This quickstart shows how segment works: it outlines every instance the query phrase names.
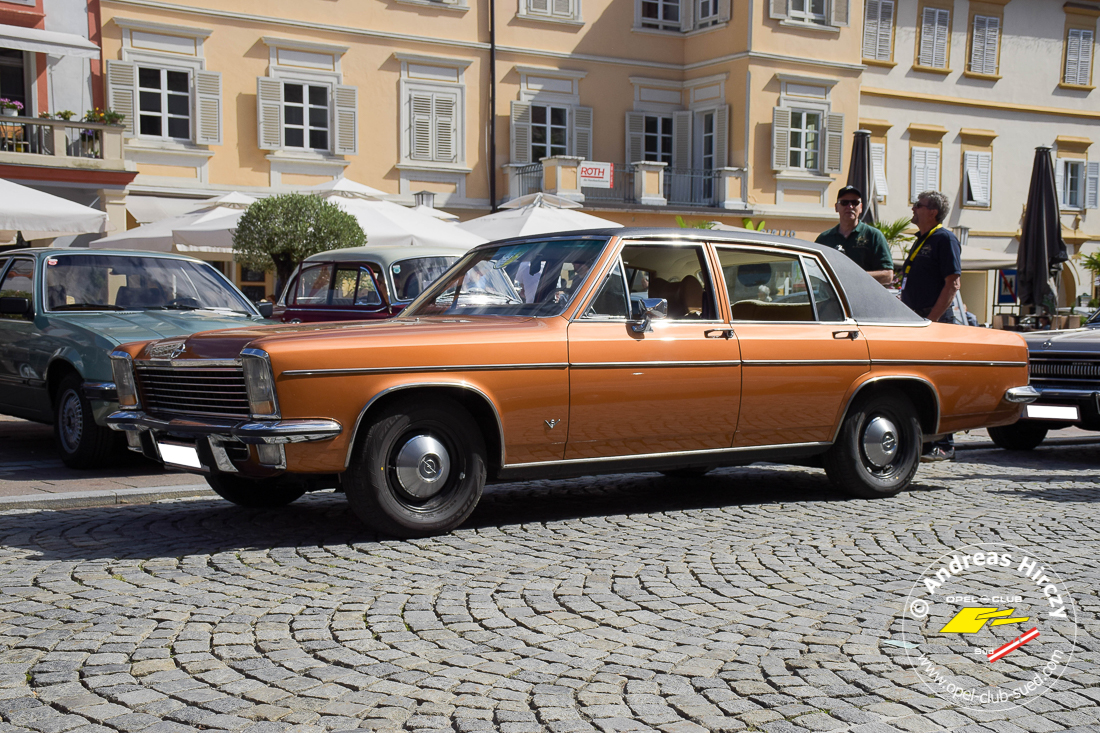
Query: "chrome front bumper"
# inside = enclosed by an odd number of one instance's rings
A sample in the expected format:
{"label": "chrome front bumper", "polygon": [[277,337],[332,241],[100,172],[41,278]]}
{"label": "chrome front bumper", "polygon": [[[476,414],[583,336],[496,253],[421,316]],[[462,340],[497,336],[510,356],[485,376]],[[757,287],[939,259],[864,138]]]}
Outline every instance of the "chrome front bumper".
{"label": "chrome front bumper", "polygon": [[1006,392],[1004,398],[1007,402],[1026,404],[1034,402],[1040,397],[1040,392],[1029,385],[1027,386],[1009,388]]}
{"label": "chrome front bumper", "polygon": [[163,419],[150,416],[140,411],[123,411],[115,412],[108,416],[107,423],[112,429],[123,431],[153,431],[172,435],[198,438],[212,436],[219,440],[258,445],[308,442],[332,439],[341,434],[342,426],[336,420],[322,419],[304,419],[231,421],[223,420],[183,418]]}

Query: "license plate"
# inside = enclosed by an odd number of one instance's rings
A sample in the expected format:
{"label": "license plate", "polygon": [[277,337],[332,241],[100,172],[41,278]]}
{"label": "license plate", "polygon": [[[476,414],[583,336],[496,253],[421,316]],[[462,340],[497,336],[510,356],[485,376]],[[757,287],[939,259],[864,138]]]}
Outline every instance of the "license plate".
{"label": "license plate", "polygon": [[1080,419],[1079,410],[1076,405],[1067,406],[1049,405],[1029,404],[1025,406],[1025,417],[1032,419],[1063,420],[1076,422]]}
{"label": "license plate", "polygon": [[157,443],[162,460],[166,463],[186,467],[199,469],[203,468],[198,456],[197,450],[194,446],[164,443]]}

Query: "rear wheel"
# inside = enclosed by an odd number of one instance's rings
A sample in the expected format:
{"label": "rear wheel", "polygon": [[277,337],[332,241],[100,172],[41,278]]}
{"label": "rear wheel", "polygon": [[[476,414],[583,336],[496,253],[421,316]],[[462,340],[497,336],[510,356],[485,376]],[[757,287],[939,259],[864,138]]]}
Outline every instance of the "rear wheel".
{"label": "rear wheel", "polygon": [[916,411],[910,400],[902,394],[873,394],[858,401],[846,415],[836,442],[824,456],[824,466],[827,474],[834,485],[852,495],[864,498],[877,498],[893,496],[905,488],[910,482],[918,467],[921,448],[922,434]]}
{"label": "rear wheel", "polygon": [[206,481],[219,496],[237,505],[252,508],[271,508],[284,506],[301,497],[306,492],[303,485],[284,479],[262,479],[258,480],[225,474],[211,474],[206,476]]}
{"label": "rear wheel", "polygon": [[994,444],[1003,449],[1014,451],[1027,451],[1033,449],[1043,442],[1049,430],[1044,424],[1027,421],[1020,421],[1010,425],[988,428],[989,435]]}
{"label": "rear wheel", "polygon": [[464,408],[452,400],[444,399],[418,399],[394,404],[379,416],[358,446],[345,478],[345,491],[352,509],[362,522],[382,533],[401,538],[420,537],[449,531],[460,525],[472,512],[480,498],[486,478],[486,452],[482,435],[476,422]]}
{"label": "rear wheel", "polygon": [[122,435],[95,423],[90,402],[83,395],[83,380],[75,373],[67,376],[60,382],[55,402],[55,415],[54,430],[56,440],[63,463],[70,468],[85,469],[105,467],[116,456],[120,454]]}

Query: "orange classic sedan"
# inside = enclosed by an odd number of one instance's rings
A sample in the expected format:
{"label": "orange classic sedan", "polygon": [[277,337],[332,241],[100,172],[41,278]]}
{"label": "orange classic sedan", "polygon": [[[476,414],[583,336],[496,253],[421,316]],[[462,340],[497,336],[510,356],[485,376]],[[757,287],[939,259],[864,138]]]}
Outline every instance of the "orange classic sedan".
{"label": "orange classic sedan", "polygon": [[1012,423],[1035,393],[1028,385],[1027,346],[1015,333],[933,323],[915,315],[840,252],[805,242],[750,232],[648,229],[613,229],[519,238],[482,245],[457,262],[397,317],[382,321],[252,327],[125,345],[111,354],[120,408],[107,422],[126,434],[130,448],[172,466],[203,474],[218,495],[243,506],[288,504],[309,490],[337,487],[363,522],[388,535],[408,537],[444,532],[460,525],[475,508],[486,482],[634,471],[692,474],[760,460],[816,463],[838,488],[860,497],[888,497],[906,488],[918,468],[922,442],[948,432]]}

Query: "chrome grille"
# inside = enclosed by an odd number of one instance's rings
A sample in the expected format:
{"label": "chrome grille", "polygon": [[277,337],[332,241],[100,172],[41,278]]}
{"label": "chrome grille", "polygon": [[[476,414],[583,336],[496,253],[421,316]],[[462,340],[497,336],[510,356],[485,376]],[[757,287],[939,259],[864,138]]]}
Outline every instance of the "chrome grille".
{"label": "chrome grille", "polygon": [[146,412],[154,415],[159,414],[238,419],[249,419],[250,413],[242,366],[235,365],[180,368],[172,366],[136,365],[136,372],[138,385]]}
{"label": "chrome grille", "polygon": [[1029,380],[1034,383],[1055,384],[1078,387],[1090,386],[1100,388],[1100,354],[1069,354],[1056,356],[1052,354],[1041,357],[1031,357],[1029,361]]}

